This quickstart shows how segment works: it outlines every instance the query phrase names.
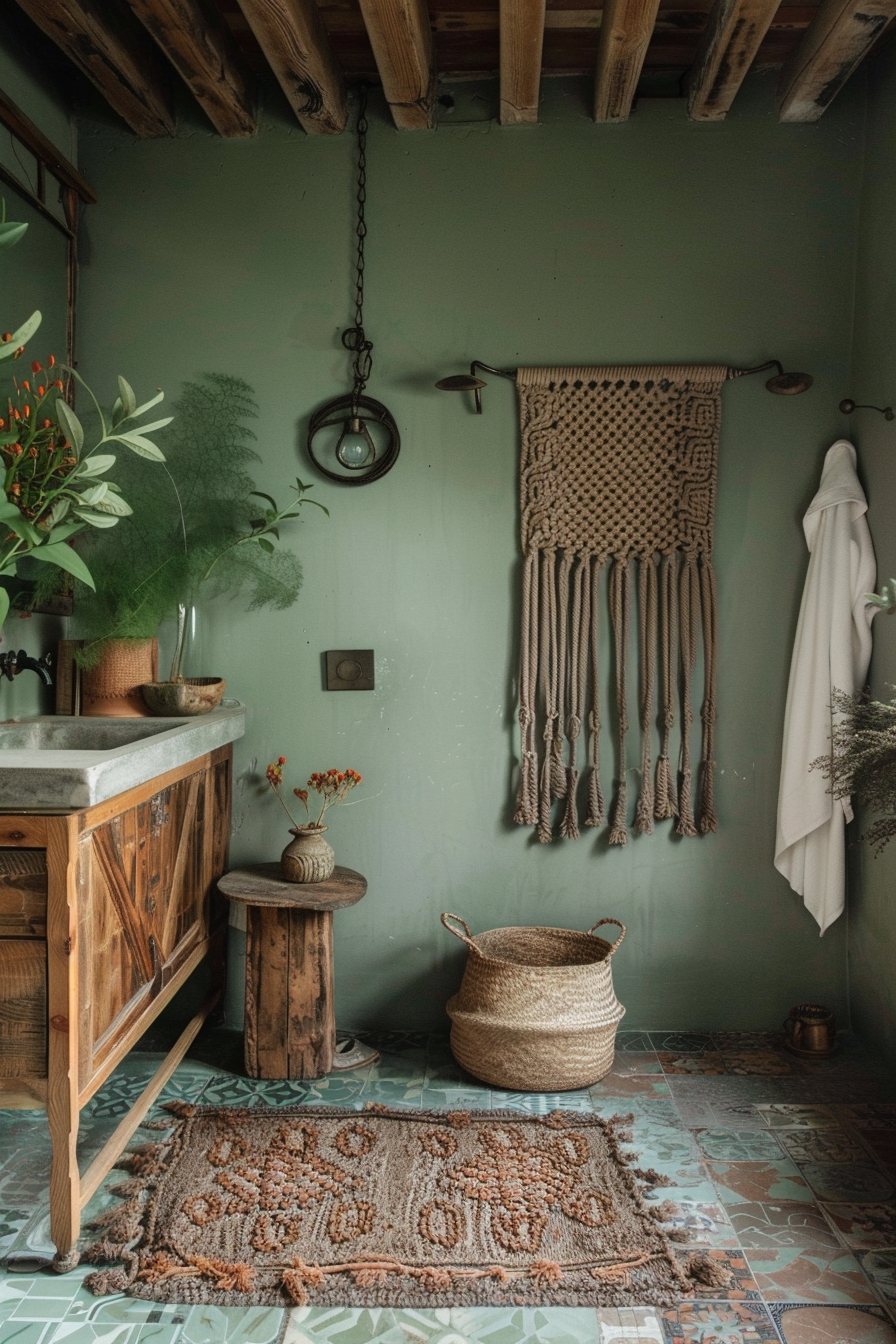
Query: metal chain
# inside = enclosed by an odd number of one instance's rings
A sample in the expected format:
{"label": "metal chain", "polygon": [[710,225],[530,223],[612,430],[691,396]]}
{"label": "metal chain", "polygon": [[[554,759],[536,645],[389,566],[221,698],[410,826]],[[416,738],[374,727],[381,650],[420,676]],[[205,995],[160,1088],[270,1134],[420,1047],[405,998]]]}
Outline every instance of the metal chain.
{"label": "metal chain", "polygon": [[368,124],[366,115],[367,99],[367,86],[363,84],[359,86],[357,125],[358,162],[357,196],[355,315],[355,325],[342,333],[342,344],[354,353],[353,368],[353,394],[355,398],[361,395],[372,371],[372,355],[373,343],[366,338],[363,325],[363,317],[366,223],[365,213],[366,199],[366,143]]}

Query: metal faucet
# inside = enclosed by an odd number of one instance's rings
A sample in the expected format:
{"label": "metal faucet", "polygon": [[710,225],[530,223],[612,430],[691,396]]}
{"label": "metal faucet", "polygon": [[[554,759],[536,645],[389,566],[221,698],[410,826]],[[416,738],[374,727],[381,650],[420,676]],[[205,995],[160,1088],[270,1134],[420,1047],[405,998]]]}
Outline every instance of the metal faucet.
{"label": "metal faucet", "polygon": [[49,651],[38,660],[28,656],[25,650],[21,649],[17,651],[0,652],[0,677],[5,676],[11,681],[21,672],[27,670],[34,671],[41,679],[45,686],[53,685],[53,678],[51,672],[52,656]]}

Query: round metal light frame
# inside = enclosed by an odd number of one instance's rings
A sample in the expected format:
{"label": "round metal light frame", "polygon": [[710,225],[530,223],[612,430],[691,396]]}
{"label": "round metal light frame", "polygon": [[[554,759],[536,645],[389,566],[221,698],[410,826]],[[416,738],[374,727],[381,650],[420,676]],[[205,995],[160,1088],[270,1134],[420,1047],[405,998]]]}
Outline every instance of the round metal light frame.
{"label": "round metal light frame", "polygon": [[[394,418],[382,402],[367,396],[348,393],[324,403],[311,417],[307,439],[307,452],[315,466],[325,477],[345,485],[364,485],[379,479],[391,470],[400,452],[400,435]],[[366,423],[380,425],[388,432],[389,440],[383,449],[377,449],[374,461],[367,467],[346,469],[350,474],[337,472],[324,465],[314,449],[314,438],[327,427],[339,425],[356,418]]]}

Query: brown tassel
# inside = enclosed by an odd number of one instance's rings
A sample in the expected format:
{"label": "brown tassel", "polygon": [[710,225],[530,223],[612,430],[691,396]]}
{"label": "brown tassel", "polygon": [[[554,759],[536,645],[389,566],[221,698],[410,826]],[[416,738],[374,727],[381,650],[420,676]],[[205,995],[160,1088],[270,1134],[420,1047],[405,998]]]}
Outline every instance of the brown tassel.
{"label": "brown tassel", "polygon": [[94,1272],[86,1277],[83,1282],[85,1288],[93,1294],[99,1296],[126,1293],[131,1281],[127,1272],[122,1269],[113,1269]]}
{"label": "brown tassel", "polygon": [[702,609],[705,674],[705,690],[701,715],[703,726],[701,793],[701,803],[699,828],[702,835],[717,832],[717,821],[714,798],[714,738],[716,714],[716,648],[717,598],[714,573],[711,556],[702,555],[700,565],[700,584]]}
{"label": "brown tassel", "polygon": [[534,551],[526,557],[523,573],[521,654],[519,693],[520,703],[519,716],[520,732],[521,774],[516,806],[513,818],[517,824],[536,825],[538,820],[538,774],[535,744],[536,709],[536,679],[538,659],[538,599],[539,595],[538,552]]}
{"label": "brown tassel", "polygon": [[578,780],[578,770],[573,767],[567,767],[566,804],[560,827],[561,838],[576,839],[580,836],[576,811],[576,796]]}
{"label": "brown tassel", "polygon": [[197,1105],[178,1099],[164,1103],[164,1108],[176,1116],[182,1118],[189,1118],[193,1116],[197,1113]]}
{"label": "brown tassel", "polygon": [[637,1168],[632,1168],[632,1172],[636,1176],[646,1185],[652,1187],[665,1187],[672,1186],[674,1183],[670,1178],[652,1168],[645,1169]]}
{"label": "brown tassel", "polygon": [[691,792],[692,779],[690,767],[682,771],[679,801],[679,819],[675,829],[677,834],[688,837],[692,837],[698,834],[694,819]]}
{"label": "brown tassel", "polygon": [[670,762],[667,755],[662,755],[657,759],[656,772],[656,784],[654,817],[658,820],[669,819],[677,814],[677,809],[674,805],[672,795]]}
{"label": "brown tassel", "polygon": [[722,1288],[731,1286],[735,1280],[734,1276],[728,1268],[705,1253],[701,1252],[691,1255],[685,1265],[686,1273],[697,1284],[703,1287],[715,1287]]}
{"label": "brown tassel", "polygon": [[679,615],[680,619],[680,664],[682,688],[679,817],[675,830],[677,834],[684,837],[692,837],[698,834],[694,818],[691,791],[690,734],[693,717],[691,702],[691,678],[696,656],[694,614],[693,609],[695,601],[699,602],[696,578],[696,558],[688,555],[680,575]]}
{"label": "brown tassel", "polygon": [[611,618],[614,636],[618,725],[619,774],[616,801],[614,806],[611,829],[608,839],[609,845],[623,845],[627,843],[627,811],[625,743],[628,726],[625,683],[626,675],[626,653],[628,641],[628,560],[616,559],[611,576]]}

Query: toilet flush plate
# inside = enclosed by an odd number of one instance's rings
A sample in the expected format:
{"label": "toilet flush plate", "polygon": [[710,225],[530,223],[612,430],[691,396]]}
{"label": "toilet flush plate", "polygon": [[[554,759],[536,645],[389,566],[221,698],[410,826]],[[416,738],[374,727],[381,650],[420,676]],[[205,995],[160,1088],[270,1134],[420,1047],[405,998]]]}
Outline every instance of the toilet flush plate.
{"label": "toilet flush plate", "polygon": [[360,650],[326,650],[326,689],[331,690],[374,690],[374,649],[362,649]]}

